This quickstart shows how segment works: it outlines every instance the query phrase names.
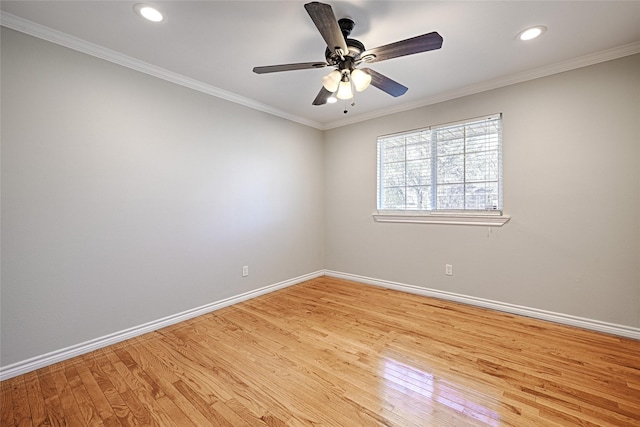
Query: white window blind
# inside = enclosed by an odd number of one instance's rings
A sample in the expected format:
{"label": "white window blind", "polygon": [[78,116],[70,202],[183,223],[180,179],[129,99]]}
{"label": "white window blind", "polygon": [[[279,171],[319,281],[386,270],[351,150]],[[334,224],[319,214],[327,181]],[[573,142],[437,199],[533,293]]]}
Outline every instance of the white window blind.
{"label": "white window blind", "polygon": [[499,114],[454,123],[379,137],[377,146],[378,210],[399,211],[502,211],[502,118]]}

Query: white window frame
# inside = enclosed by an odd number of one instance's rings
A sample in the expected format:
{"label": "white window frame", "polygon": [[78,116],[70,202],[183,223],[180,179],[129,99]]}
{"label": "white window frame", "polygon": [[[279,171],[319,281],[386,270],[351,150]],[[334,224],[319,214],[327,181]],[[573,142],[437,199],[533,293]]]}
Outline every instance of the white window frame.
{"label": "white window frame", "polygon": [[[502,192],[502,114],[499,113],[480,117],[389,135],[379,136],[377,143],[377,174],[376,178],[377,200],[377,210],[373,215],[376,222],[413,223],[448,224],[494,226],[502,226],[511,218],[503,213]],[[429,159],[430,176],[431,209],[420,210],[411,208],[394,210],[388,209],[381,209],[382,185],[381,143],[391,138],[402,137],[416,137],[427,132],[430,136],[445,129],[464,128],[468,125],[496,119],[500,120],[500,129],[498,137],[498,166],[499,170],[497,179],[498,193],[498,205],[487,209],[461,209],[455,210],[437,209],[432,205],[438,202],[434,197],[437,193],[437,165],[436,144],[431,142],[432,152]],[[465,173],[463,185],[470,184]],[[405,170],[407,160],[405,154]],[[464,140],[466,145],[466,134]],[[405,188],[405,198],[407,193]]]}

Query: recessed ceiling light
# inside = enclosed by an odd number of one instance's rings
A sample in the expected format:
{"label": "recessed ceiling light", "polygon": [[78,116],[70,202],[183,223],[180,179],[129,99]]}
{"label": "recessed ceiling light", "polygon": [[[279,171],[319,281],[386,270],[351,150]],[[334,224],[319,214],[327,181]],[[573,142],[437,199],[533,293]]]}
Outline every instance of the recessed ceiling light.
{"label": "recessed ceiling light", "polygon": [[534,39],[538,37],[544,33],[547,29],[545,26],[536,26],[527,29],[521,32],[517,35],[518,40],[526,41]]}
{"label": "recessed ceiling light", "polygon": [[135,4],[134,9],[139,15],[148,20],[154,22],[160,22],[164,20],[162,13],[155,8],[151,6],[144,4]]}

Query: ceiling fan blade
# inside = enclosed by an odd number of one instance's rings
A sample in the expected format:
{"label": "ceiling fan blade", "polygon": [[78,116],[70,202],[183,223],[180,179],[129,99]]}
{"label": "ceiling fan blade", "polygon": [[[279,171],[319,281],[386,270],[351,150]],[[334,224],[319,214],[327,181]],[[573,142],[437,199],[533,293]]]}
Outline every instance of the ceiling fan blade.
{"label": "ceiling fan blade", "polygon": [[[330,5],[318,2],[312,2],[304,5],[304,6],[326,43],[330,51],[341,56],[348,53],[348,47],[339,25],[336,19],[333,11]],[[341,53],[336,51],[341,49]]]}
{"label": "ceiling fan blade", "polygon": [[363,68],[362,70],[371,75],[372,79],[370,84],[394,97],[399,97],[407,92],[408,88],[397,82],[371,69],[367,68]]}
{"label": "ceiling fan blade", "polygon": [[257,74],[261,74],[277,72],[286,71],[308,69],[323,68],[327,66],[328,64],[321,62],[308,62],[306,63],[297,63],[277,65],[267,66],[254,67],[253,72]]}
{"label": "ceiling fan blade", "polygon": [[332,94],[333,93],[329,91],[323,87],[322,87],[319,92],[318,94],[312,103],[312,105],[322,105],[326,104],[328,99]]}
{"label": "ceiling fan blade", "polygon": [[[360,57],[367,63],[372,63],[403,56],[420,53],[441,48],[444,39],[436,32],[432,32],[379,47],[367,50],[361,53]],[[371,59],[366,57],[370,55],[374,55]]]}

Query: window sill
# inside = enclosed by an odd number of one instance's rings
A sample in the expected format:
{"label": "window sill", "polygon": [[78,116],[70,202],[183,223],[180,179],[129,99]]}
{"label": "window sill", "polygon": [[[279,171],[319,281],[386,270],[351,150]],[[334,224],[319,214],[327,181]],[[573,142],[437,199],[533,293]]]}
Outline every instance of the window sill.
{"label": "window sill", "polygon": [[378,212],[373,214],[373,217],[376,222],[387,223],[408,223],[431,224],[467,225],[490,226],[495,226],[500,227],[510,220],[510,216],[505,215],[498,213],[493,214],[465,213],[445,213],[437,212],[429,213],[423,212],[417,213],[395,212]]}

